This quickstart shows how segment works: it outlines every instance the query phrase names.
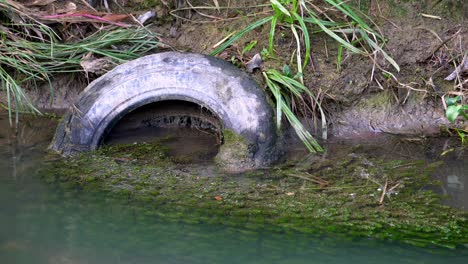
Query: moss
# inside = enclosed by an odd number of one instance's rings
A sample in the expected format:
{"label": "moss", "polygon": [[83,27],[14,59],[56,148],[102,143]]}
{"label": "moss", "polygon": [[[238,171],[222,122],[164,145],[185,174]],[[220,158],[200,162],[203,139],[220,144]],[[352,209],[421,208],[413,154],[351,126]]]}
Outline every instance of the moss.
{"label": "moss", "polygon": [[361,99],[357,107],[358,109],[365,110],[382,110],[386,109],[392,105],[392,98],[391,91],[387,90],[385,90],[380,92],[371,94],[368,96]]}
{"label": "moss", "polygon": [[[50,184],[58,184],[65,188],[80,186],[109,192],[123,199],[132,199],[165,217],[190,222],[208,222],[254,229],[260,227],[277,231],[297,231],[316,234],[332,233],[350,237],[358,236],[401,241],[420,246],[442,246],[451,248],[468,243],[468,227],[466,214],[440,204],[440,197],[424,188],[430,183],[428,174],[441,164],[428,164],[424,162],[384,161],[369,157],[352,154],[323,162],[315,162],[307,167],[278,167],[270,170],[256,171],[245,176],[206,175],[204,169],[188,165],[179,170],[172,162],[117,161],[110,151],[101,151],[71,159],[53,162],[47,165],[42,174]],[[385,198],[382,204],[379,203],[385,181],[390,187],[395,187]],[[244,141],[237,135],[228,133],[228,140],[235,142]]]}
{"label": "moss", "polygon": [[245,139],[242,136],[231,130],[226,129],[224,130],[223,131],[223,140],[225,145],[232,145],[240,143],[242,144],[245,143]]}
{"label": "moss", "polygon": [[223,132],[223,143],[216,157],[215,158],[215,162],[224,170],[232,172],[241,172],[253,168],[254,166],[252,159],[253,154],[250,146],[247,141],[243,136],[238,134],[234,131],[225,129]]}

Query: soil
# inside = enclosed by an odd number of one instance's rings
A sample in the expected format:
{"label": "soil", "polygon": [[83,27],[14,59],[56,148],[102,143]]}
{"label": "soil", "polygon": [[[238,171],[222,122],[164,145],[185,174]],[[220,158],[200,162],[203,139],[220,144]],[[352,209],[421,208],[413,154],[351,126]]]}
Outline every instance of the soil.
{"label": "soil", "polygon": [[[311,34],[312,52],[312,64],[305,69],[304,76],[306,85],[320,97],[329,117],[332,135],[344,137],[352,137],[368,133],[416,134],[425,135],[440,134],[441,128],[449,125],[444,113],[441,95],[453,90],[454,83],[443,79],[453,71],[453,65],[449,63],[451,56],[461,56],[468,48],[468,28],[463,27],[468,16],[468,2],[461,0],[435,0],[417,1],[410,0],[369,1],[350,1],[363,13],[371,17],[387,41],[385,49],[401,67],[399,74],[393,71],[399,82],[408,86],[400,85],[377,69],[374,73],[375,78],[371,81],[373,63],[366,57],[345,53],[341,68],[338,72],[336,61],[338,46],[331,38],[322,33]],[[179,11],[175,14],[183,18],[175,19],[170,13],[180,1],[138,0],[119,1],[125,10],[115,7],[116,12],[131,12],[137,14],[152,10],[156,11],[157,16],[150,28],[161,35],[163,41],[177,50],[208,54],[213,50],[213,46],[230,33],[245,27],[249,23],[256,20],[272,8],[259,6],[261,1],[229,0],[218,0],[219,5],[232,7],[219,10],[197,9],[199,11]],[[52,85],[56,88],[53,103],[47,93],[49,86],[45,85],[38,90],[29,92],[40,108],[67,108],[89,81],[75,82],[76,76],[58,76]],[[269,24],[247,34],[219,56],[234,63],[240,67],[245,67],[245,62],[268,46]],[[277,59],[264,59],[263,69],[271,67],[282,68],[283,63],[289,61],[295,45],[292,38],[285,31],[276,35],[275,43]],[[242,55],[240,51],[252,41],[257,41],[256,47]],[[212,5],[211,1],[191,1],[192,6],[203,6]],[[260,70],[256,70],[252,75],[260,84],[264,86]],[[385,63],[382,58],[376,58],[381,64]],[[223,20],[217,20],[212,17],[227,18]],[[249,17],[255,13],[259,16]]]}
{"label": "soil", "polygon": [[[341,137],[356,136],[369,132],[385,132],[395,134],[410,134],[431,135],[440,133],[440,127],[450,126],[445,117],[440,95],[453,89],[453,83],[442,80],[453,71],[453,66],[444,64],[453,51],[462,54],[468,47],[467,28],[462,27],[468,15],[468,4],[463,1],[361,1],[361,11],[365,12],[376,22],[382,33],[388,40],[386,49],[402,68],[396,76],[400,83],[409,84],[419,92],[402,87],[387,78],[379,71],[375,72],[377,79],[381,84],[382,88],[370,78],[373,66],[370,60],[363,56],[348,54],[344,60],[341,71],[337,71],[336,59],[337,53],[337,44],[329,37],[322,33],[311,35],[313,66],[309,66],[304,74],[306,84],[317,94],[321,94],[332,121],[332,134]],[[162,25],[161,31],[171,45],[181,50],[203,53],[210,53],[212,46],[229,33],[242,27],[253,19],[239,19],[233,22],[205,23],[201,24],[186,22],[180,24],[174,38],[169,33],[174,26]],[[260,53],[263,48],[268,47],[269,25],[248,34],[221,56],[227,59],[236,58],[241,67],[256,53]],[[280,62],[268,60],[264,62],[263,69],[271,66],[282,67],[282,63],[289,61],[295,44],[290,36],[278,36],[275,45]],[[239,59],[239,51],[253,40],[257,41],[257,45]],[[242,6],[259,5],[258,1],[229,1],[232,6]],[[441,20],[422,17],[421,13],[441,16]],[[256,9],[243,9],[245,13],[263,11]],[[262,84],[260,73],[256,72],[254,77]],[[439,38],[446,41],[446,47],[440,48],[441,44]],[[434,87],[427,85],[432,76]],[[458,31],[457,37],[450,39]],[[442,65],[442,69],[434,73]],[[199,21],[196,17],[191,20]]]}

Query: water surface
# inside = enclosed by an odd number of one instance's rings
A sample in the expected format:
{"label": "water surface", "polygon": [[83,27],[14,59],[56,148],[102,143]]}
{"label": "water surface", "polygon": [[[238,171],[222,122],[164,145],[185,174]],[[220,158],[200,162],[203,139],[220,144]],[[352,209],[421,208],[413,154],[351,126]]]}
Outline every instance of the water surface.
{"label": "water surface", "polygon": [[[348,239],[336,236],[315,236],[296,233],[271,232],[240,227],[232,227],[202,223],[187,224],[187,222],[169,220],[152,208],[148,209],[126,200],[113,198],[105,193],[85,191],[75,188],[65,188],[45,182],[38,174],[38,169],[44,164],[45,152],[56,122],[45,119],[24,120],[17,132],[10,130],[5,116],[0,116],[0,263],[7,263],[288,263],[468,263],[468,255],[465,250],[422,249],[396,243],[376,241],[371,239]],[[446,159],[447,164],[434,176],[443,181],[441,191],[454,197],[449,202],[455,206],[467,208],[467,167],[464,157],[453,155]],[[414,149],[427,159],[437,159],[440,147],[444,148],[444,141],[421,152],[413,143],[403,142],[400,148],[393,142],[394,150],[366,139],[352,144],[362,146],[353,151],[373,151],[377,155],[417,155],[406,151]],[[329,152],[341,147],[345,142],[336,142],[329,146]],[[298,149],[290,152],[300,153]]]}

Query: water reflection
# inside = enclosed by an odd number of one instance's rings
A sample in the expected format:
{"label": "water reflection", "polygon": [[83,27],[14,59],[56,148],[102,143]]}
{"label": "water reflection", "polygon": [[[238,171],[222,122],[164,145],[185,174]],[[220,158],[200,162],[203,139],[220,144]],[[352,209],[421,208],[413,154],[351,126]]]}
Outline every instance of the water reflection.
{"label": "water reflection", "polygon": [[456,154],[452,154],[444,159],[445,165],[437,170],[434,174],[435,178],[441,181],[440,189],[437,191],[448,197],[444,202],[449,205],[455,207],[460,208],[464,210],[468,210],[468,192],[465,187],[468,186],[468,157],[466,154],[457,156]]}

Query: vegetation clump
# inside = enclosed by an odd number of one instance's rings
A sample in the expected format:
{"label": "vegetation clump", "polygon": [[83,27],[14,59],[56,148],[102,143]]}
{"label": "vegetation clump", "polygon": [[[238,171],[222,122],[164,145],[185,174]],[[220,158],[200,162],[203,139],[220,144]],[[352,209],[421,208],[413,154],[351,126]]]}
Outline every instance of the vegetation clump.
{"label": "vegetation clump", "polygon": [[[210,54],[217,55],[247,33],[264,24],[270,23],[269,42],[268,50],[264,53],[264,57],[275,57],[275,34],[280,26],[289,29],[294,37],[296,47],[291,55],[291,64],[295,64],[295,74],[286,63],[282,73],[276,69],[269,69],[263,72],[263,75],[266,85],[276,101],[277,125],[281,126],[282,115],[284,114],[291,125],[310,152],[322,152],[323,149],[311,134],[306,130],[292,110],[294,105],[303,105],[306,113],[314,113],[317,108],[320,114],[323,140],[327,138],[327,118],[316,95],[304,83],[304,76],[303,72],[311,60],[311,32],[324,32],[339,43],[339,49],[336,66],[341,67],[343,48],[353,53],[368,56],[373,62],[375,68],[379,68],[391,75],[392,74],[386,71],[372,58],[381,54],[398,72],[400,68],[393,58],[386,53],[382,48],[385,43],[383,36],[369,26],[357,13],[353,7],[342,1],[326,0],[320,7],[310,1],[300,0],[270,0],[273,15],[265,17],[250,24],[242,30],[238,31],[228,38]],[[331,9],[337,11],[332,15],[326,12]],[[293,63],[293,57],[295,57],[295,63]]]}
{"label": "vegetation clump", "polygon": [[[28,8],[14,1],[6,0],[0,0],[0,74],[1,90],[7,93],[6,106],[0,105],[8,110],[11,122],[12,112],[16,112],[16,122],[18,122],[18,112],[25,112],[40,113],[30,100],[25,91],[26,87],[35,87],[40,81],[49,83],[52,98],[56,87],[52,87],[51,79],[54,74],[82,72],[87,74],[102,74],[121,63],[138,58],[161,46],[158,35],[143,27],[136,27],[114,22],[115,18],[109,20],[89,14],[80,14],[80,16],[66,15],[47,15]],[[73,26],[80,22],[89,22],[86,17],[92,17],[110,25],[99,27],[91,23],[86,26]],[[67,28],[61,28],[58,22],[71,23]],[[81,34],[74,34],[75,30]],[[67,18],[75,18],[75,20],[70,20]]]}
{"label": "vegetation clump", "polygon": [[464,124],[467,123],[468,121],[468,104],[464,104],[461,96],[457,96],[451,98],[449,97],[444,100],[447,105],[446,112],[446,116],[448,120],[452,123],[456,123],[456,119],[461,119],[460,123],[466,126],[460,125],[461,128],[455,127],[455,130],[462,142],[464,144],[468,143],[468,125]]}

